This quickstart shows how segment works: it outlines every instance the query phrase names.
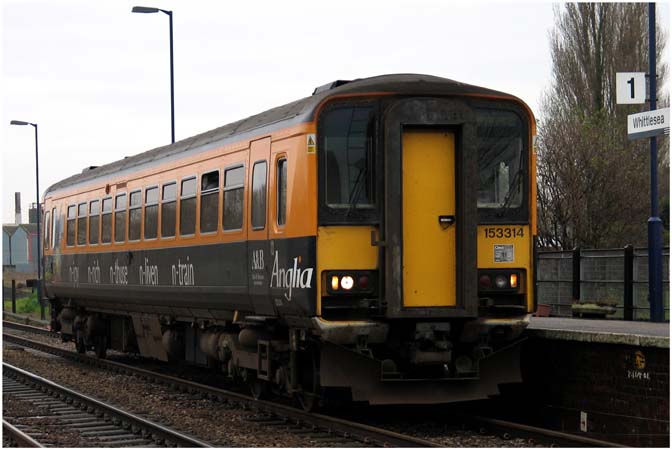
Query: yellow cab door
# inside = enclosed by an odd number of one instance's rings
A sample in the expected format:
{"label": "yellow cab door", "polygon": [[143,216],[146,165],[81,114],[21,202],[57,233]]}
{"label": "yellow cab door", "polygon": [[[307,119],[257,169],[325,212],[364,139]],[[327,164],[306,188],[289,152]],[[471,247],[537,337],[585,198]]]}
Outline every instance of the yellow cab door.
{"label": "yellow cab door", "polygon": [[413,128],[403,130],[402,141],[402,212],[403,244],[403,307],[447,307],[456,305],[456,253],[455,148],[455,135],[444,130]]}

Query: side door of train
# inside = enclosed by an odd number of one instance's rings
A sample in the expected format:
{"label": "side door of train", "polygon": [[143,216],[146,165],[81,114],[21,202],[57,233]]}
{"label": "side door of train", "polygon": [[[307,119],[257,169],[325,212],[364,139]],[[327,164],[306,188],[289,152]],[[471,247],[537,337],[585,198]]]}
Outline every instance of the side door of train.
{"label": "side door of train", "polygon": [[248,283],[251,300],[255,313],[261,315],[275,315],[275,309],[269,296],[270,274],[272,260],[269,243],[269,193],[270,185],[269,181],[271,138],[266,137],[251,142],[250,147],[248,167],[249,204],[248,213]]}

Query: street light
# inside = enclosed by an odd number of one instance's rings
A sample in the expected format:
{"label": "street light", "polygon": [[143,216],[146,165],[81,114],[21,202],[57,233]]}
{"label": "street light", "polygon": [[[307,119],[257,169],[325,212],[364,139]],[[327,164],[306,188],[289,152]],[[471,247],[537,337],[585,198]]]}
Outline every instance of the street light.
{"label": "street light", "polygon": [[151,7],[135,6],[131,9],[133,13],[154,13],[163,12],[169,16],[170,44],[170,73],[171,95],[171,133],[172,143],[175,143],[175,121],[174,98],[174,82],[173,59],[173,24],[172,11]]}
{"label": "street light", "polygon": [[42,303],[41,274],[41,245],[40,241],[41,235],[40,227],[41,217],[40,200],[39,177],[38,139],[38,125],[35,123],[15,120],[11,120],[10,125],[16,125],[23,126],[30,125],[34,127],[35,135],[35,150],[36,172],[36,184],[37,226],[37,290],[38,302]]}

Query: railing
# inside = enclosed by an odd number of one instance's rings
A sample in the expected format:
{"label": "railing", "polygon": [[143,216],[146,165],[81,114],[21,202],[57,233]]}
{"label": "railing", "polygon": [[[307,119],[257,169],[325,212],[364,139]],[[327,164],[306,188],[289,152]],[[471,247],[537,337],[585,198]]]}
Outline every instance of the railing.
{"label": "railing", "polygon": [[[537,292],[539,304],[551,306],[551,316],[572,317],[572,305],[580,302],[613,303],[616,309],[616,313],[606,316],[609,318],[627,320],[650,320],[650,308],[648,298],[648,252],[646,248],[635,248],[627,246],[622,249],[610,249],[588,250],[577,249],[566,251],[539,251],[537,263]],[[670,255],[669,248],[663,248],[663,300],[666,320],[669,320],[669,265]]]}

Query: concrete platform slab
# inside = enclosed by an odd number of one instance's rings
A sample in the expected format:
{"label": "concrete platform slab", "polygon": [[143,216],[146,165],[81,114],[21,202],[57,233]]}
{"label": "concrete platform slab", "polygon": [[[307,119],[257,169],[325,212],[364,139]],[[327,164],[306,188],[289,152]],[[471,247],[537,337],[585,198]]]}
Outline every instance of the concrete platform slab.
{"label": "concrete platform slab", "polygon": [[670,328],[670,323],[658,323],[631,321],[586,319],[547,317],[532,317],[527,332],[531,336],[549,339],[628,345],[643,347],[669,348]]}

